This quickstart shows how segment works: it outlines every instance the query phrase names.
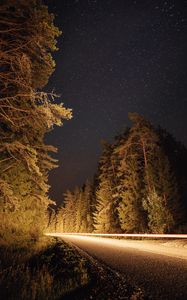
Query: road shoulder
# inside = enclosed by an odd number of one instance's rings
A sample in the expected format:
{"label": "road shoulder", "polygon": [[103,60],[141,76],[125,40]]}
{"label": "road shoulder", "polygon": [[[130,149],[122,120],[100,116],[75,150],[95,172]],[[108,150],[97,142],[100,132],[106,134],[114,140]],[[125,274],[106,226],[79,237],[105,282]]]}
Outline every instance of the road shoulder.
{"label": "road shoulder", "polygon": [[102,300],[117,299],[130,300],[139,300],[148,299],[144,291],[137,286],[133,286],[129,284],[123,274],[114,270],[100,261],[94,258],[84,251],[75,245],[71,244],[75,247],[84,258],[88,261],[89,269],[90,276],[91,276],[89,284],[65,296],[60,300],[84,300],[93,299]]}

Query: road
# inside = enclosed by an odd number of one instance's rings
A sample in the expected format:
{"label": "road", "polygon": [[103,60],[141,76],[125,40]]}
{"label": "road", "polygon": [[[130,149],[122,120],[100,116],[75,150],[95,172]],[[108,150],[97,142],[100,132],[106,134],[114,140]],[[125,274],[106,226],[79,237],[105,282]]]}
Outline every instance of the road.
{"label": "road", "polygon": [[170,248],[166,248],[156,242],[142,241],[120,240],[108,238],[91,237],[68,235],[64,236],[62,235],[63,240],[67,242],[75,245],[83,250],[95,258],[103,262],[112,268],[121,272],[124,273],[127,279],[131,284],[136,285],[144,289],[151,299],[159,299],[172,300],[176,299],[187,300],[187,248],[184,248],[180,253],[180,248],[172,252]]}

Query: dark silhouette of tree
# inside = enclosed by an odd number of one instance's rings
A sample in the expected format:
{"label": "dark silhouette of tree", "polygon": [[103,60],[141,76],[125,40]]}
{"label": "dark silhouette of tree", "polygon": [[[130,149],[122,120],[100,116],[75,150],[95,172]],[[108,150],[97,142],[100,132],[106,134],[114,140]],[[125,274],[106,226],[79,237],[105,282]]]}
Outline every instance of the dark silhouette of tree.
{"label": "dark silhouette of tree", "polygon": [[77,196],[76,209],[76,232],[92,232],[93,230],[93,218],[91,210],[92,206],[92,198],[93,188],[91,183],[87,180],[80,191],[78,197]]}
{"label": "dark silhouette of tree", "polygon": [[176,180],[180,198],[180,202],[182,207],[185,215],[185,219],[187,219],[187,171],[186,173],[187,167],[187,150],[184,145],[180,142],[176,141],[174,137],[164,129],[163,130],[160,126],[157,130],[163,150],[168,159],[174,173]]}

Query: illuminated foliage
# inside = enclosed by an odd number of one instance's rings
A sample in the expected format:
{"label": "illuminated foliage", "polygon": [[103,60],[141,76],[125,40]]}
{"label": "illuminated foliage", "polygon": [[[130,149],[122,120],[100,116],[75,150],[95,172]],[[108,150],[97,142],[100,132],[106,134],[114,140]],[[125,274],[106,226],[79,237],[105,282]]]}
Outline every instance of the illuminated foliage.
{"label": "illuminated foliage", "polygon": [[110,183],[106,180],[99,185],[98,190],[96,194],[96,200],[97,202],[96,207],[96,211],[94,214],[94,222],[95,232],[102,233],[111,233],[116,231],[116,221],[114,216],[113,207],[113,202],[112,193],[110,185]]}
{"label": "illuminated foliage", "polygon": [[122,228],[128,231],[139,232],[146,230],[146,213],[147,211],[148,225],[147,229],[153,232],[170,232],[175,229],[176,225],[179,225],[182,219],[181,209],[179,203],[179,196],[177,188],[176,180],[172,172],[167,158],[163,151],[159,136],[156,131],[150,123],[142,117],[136,114],[128,114],[133,124],[129,132],[129,136],[124,146],[124,157],[122,161],[122,164],[124,171],[122,179],[124,175],[121,201],[118,209]]}
{"label": "illuminated foliage", "polygon": [[[65,204],[63,211],[64,224],[68,223],[64,231],[89,232],[94,231],[100,233],[125,232],[130,233],[140,233],[144,232],[163,233],[177,231],[179,226],[183,226],[185,218],[182,211],[180,195],[178,189],[176,178],[172,169],[171,164],[166,155],[160,137],[159,132],[145,119],[137,114],[133,113],[128,115],[133,123],[131,128],[126,130],[122,135],[118,136],[113,144],[103,143],[103,151],[99,161],[98,171],[94,181],[95,185],[91,188],[88,183],[81,189],[76,188],[74,192],[70,194],[69,199],[65,194]],[[88,216],[91,222],[89,227]]]}
{"label": "illuminated foliage", "polygon": [[[63,218],[64,226],[63,224],[64,231],[69,232],[73,232],[75,231],[76,223],[76,203],[79,196],[79,190],[77,187],[74,192],[67,191],[64,195],[64,205],[62,217]],[[58,221],[59,223],[60,216],[59,214],[58,217]]]}
{"label": "illuminated foliage", "polygon": [[148,225],[151,232],[152,233],[165,233],[170,232],[173,227],[175,222],[173,217],[171,213],[167,207],[166,199],[160,196],[153,190],[153,191],[149,193],[145,201],[143,201],[143,206],[146,211],[147,209],[148,215]]}
{"label": "illuminated foliage", "polygon": [[126,161],[122,160],[122,164],[119,169],[122,174],[120,177],[120,184],[121,186],[119,191],[121,200],[118,205],[118,210],[120,221],[120,225],[122,230],[129,232],[144,232],[146,227],[146,218],[145,213],[142,207],[143,184],[142,179],[141,173],[142,175],[140,163],[136,154],[137,153],[133,153],[132,149],[125,149],[129,152],[126,155]]}
{"label": "illuminated foliage", "polygon": [[66,232],[93,232],[93,223],[92,208],[93,188],[90,182],[86,181],[85,185],[81,188],[76,187],[73,192],[67,191],[64,195],[64,206],[60,207],[57,213],[57,221],[56,230]]}
{"label": "illuminated foliage", "polygon": [[147,190],[146,197],[143,202],[144,209],[148,211],[148,221],[149,228],[151,232],[158,233],[164,233],[171,232],[177,228],[184,220],[184,216],[181,207],[181,203],[178,190],[176,179],[171,169],[168,159],[159,148],[154,154],[154,160],[150,163],[154,174],[153,178],[153,182],[154,186],[152,190]]}
{"label": "illuminated foliage", "polygon": [[115,163],[113,155],[112,156],[113,151],[113,147],[105,142],[103,145],[103,152],[100,159],[99,163],[98,174],[98,185],[96,191],[96,199],[94,217],[94,223],[95,231],[100,233],[115,232],[119,231],[118,217],[116,207],[116,182]]}
{"label": "illuminated foliage", "polygon": [[133,124],[131,128],[126,130],[124,134],[118,137],[116,141],[113,145],[106,145],[104,155],[102,155],[99,164],[99,169],[96,192],[96,210],[94,213],[94,226],[97,232],[111,232],[116,231],[132,232],[136,233],[141,232],[158,232],[160,233],[176,231],[178,226],[184,223],[184,217],[182,212],[180,195],[177,186],[177,182],[168,159],[164,151],[158,132],[154,128],[147,120],[135,113],[130,113],[129,117]]}
{"label": "illuminated foliage", "polygon": [[[121,135],[116,138],[114,144],[103,143],[103,151],[99,161],[98,170],[92,189],[86,184],[82,189],[78,189],[71,194],[72,200],[65,201],[64,211],[66,211],[66,215],[64,215],[64,222],[70,222],[64,231],[89,232],[93,230],[98,233],[109,233],[116,232],[139,233],[145,232],[158,233],[176,232],[180,228],[185,228],[185,218],[181,204],[181,196],[179,192],[178,185],[174,172],[177,168],[172,168],[172,164],[166,154],[163,145],[163,138],[155,128],[144,118],[135,113],[130,113],[129,117],[132,122],[132,126]],[[93,226],[89,227],[88,216]]]}
{"label": "illuminated foliage", "polygon": [[46,85],[50,76],[54,70],[55,63],[50,53],[56,49],[56,38],[61,33],[53,24],[53,15],[49,14],[46,6],[42,5],[41,1],[33,0],[26,1],[20,0],[11,0],[2,2],[0,9],[0,43],[1,47],[0,58],[0,177],[0,207],[1,219],[3,223],[0,229],[2,237],[6,239],[7,232],[16,236],[15,232],[18,232],[18,236],[28,235],[36,238],[39,232],[42,231],[46,223],[46,210],[49,203],[51,202],[46,195],[49,187],[47,183],[48,175],[48,171],[56,166],[56,161],[48,154],[57,150],[53,147],[44,143],[44,137],[46,133],[53,129],[54,125],[62,126],[62,120],[71,118],[71,110],[65,109],[62,103],[58,105],[54,103],[55,94],[47,94],[39,89]]}

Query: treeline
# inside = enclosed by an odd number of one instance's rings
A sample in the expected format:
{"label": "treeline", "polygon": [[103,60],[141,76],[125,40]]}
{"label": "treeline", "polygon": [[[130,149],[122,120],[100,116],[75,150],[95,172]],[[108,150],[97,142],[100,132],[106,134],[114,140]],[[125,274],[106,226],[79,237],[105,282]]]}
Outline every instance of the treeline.
{"label": "treeline", "polygon": [[57,50],[56,43],[56,39],[61,33],[54,24],[54,16],[48,12],[47,6],[43,5],[42,1],[34,0],[11,0],[7,1],[2,1],[0,7],[0,45],[1,49],[0,54],[0,217],[1,221],[0,228],[0,241],[11,243],[18,239],[18,240],[30,238],[36,239],[47,225],[47,207],[52,201],[48,198],[47,193],[49,188],[48,181],[48,171],[57,166],[56,161],[49,154],[49,152],[56,152],[56,148],[50,145],[46,145],[44,138],[47,132],[51,131],[54,125],[61,126],[62,120],[71,118],[71,111],[67,109],[61,104],[54,104],[55,95],[43,92],[42,89],[47,83],[50,76],[54,70],[55,63],[51,55],[52,52]]}
{"label": "treeline", "polygon": [[51,213],[49,228],[52,230],[72,232],[92,232],[94,228],[93,225],[93,214],[94,210],[93,201],[94,201],[93,194],[93,187],[91,183],[87,181],[82,188],[77,187],[72,191],[67,191],[64,195],[64,205],[61,207],[59,207],[57,212],[53,211],[52,215]]}
{"label": "treeline", "polygon": [[135,113],[130,113],[129,117],[132,122],[132,126],[125,131],[122,135],[118,136],[112,144],[104,143],[103,147],[103,151],[99,161],[98,171],[93,184],[88,182],[81,188],[76,188],[73,192],[67,191],[64,196],[64,204],[52,217],[51,222],[51,226],[56,226],[56,230],[67,232],[88,232],[109,233],[118,232],[139,233],[143,232],[158,233],[184,232],[187,228],[186,224],[187,210],[187,151],[184,146],[177,142],[171,135],[161,128],[155,128],[143,117]]}

